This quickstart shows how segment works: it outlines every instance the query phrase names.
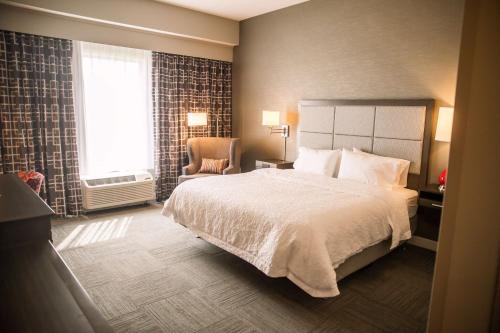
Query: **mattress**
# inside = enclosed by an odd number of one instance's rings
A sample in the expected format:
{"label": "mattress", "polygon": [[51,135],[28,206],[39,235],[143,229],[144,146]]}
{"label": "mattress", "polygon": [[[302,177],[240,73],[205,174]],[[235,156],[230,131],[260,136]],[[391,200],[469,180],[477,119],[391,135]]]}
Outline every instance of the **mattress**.
{"label": "mattress", "polygon": [[[336,268],[336,274],[337,282],[341,280],[351,274],[370,264],[380,258],[391,252],[390,244],[390,240],[385,240],[377,244],[373,245],[354,255],[349,258],[343,263]],[[417,218],[413,216],[410,220],[410,225],[412,234],[414,233],[417,227]]]}
{"label": "mattress", "polygon": [[398,188],[392,190],[400,194],[405,197],[408,209],[408,214],[410,218],[414,217],[416,215],[418,207],[418,192],[414,190],[406,188]]}

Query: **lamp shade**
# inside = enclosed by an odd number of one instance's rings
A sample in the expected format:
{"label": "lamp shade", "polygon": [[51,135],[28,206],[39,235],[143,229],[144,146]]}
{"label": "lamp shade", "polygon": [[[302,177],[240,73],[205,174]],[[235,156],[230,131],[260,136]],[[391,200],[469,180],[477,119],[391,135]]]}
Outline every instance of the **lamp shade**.
{"label": "lamp shade", "polygon": [[207,113],[203,112],[198,112],[196,113],[188,113],[188,126],[192,127],[193,126],[206,126],[207,124]]}
{"label": "lamp shade", "polygon": [[438,117],[438,121],[436,130],[435,139],[436,141],[451,142],[451,135],[454,109],[451,107],[440,107]]}
{"label": "lamp shade", "polygon": [[262,110],[262,125],[267,126],[279,126],[280,122],[280,112],[276,111],[268,111],[264,110],[263,112]]}

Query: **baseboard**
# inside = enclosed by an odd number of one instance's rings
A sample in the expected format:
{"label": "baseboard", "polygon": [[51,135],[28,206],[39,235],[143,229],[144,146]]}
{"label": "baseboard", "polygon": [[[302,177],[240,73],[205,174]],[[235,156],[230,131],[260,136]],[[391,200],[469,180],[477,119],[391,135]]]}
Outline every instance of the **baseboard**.
{"label": "baseboard", "polygon": [[413,236],[409,241],[408,239],[408,244],[409,244],[423,248],[436,252],[437,248],[437,242],[429,239],[417,236]]}

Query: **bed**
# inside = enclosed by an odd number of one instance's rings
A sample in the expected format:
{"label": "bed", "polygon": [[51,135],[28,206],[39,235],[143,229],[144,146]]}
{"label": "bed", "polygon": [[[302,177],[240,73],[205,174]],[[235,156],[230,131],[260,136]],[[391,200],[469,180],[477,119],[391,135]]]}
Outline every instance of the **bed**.
{"label": "bed", "polygon": [[243,174],[220,177],[209,177],[184,183],[178,186],[164,206],[163,215],[188,228],[200,237],[249,262],[270,277],[286,277],[310,295],[316,297],[331,297],[339,294],[338,281],[388,253],[410,237],[415,225],[417,189],[426,184],[433,104],[431,100],[306,100],[299,103],[299,127],[297,133],[298,145],[316,149],[357,148],[380,155],[406,159],[411,162],[409,169],[408,188],[390,189],[348,180],[304,173],[293,170],[263,169]]}

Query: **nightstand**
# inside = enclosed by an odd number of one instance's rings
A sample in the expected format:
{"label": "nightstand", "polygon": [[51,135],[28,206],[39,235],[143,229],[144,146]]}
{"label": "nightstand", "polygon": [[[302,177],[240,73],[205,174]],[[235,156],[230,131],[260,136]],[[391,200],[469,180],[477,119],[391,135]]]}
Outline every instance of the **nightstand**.
{"label": "nightstand", "polygon": [[417,219],[418,223],[413,240],[414,245],[421,246],[435,251],[439,235],[439,231],[443,204],[443,193],[439,192],[438,185],[428,185],[427,187],[420,189],[419,193]]}
{"label": "nightstand", "polygon": [[292,169],[293,167],[293,162],[276,159],[264,159],[262,160],[256,160],[256,169],[268,168],[287,169]]}

